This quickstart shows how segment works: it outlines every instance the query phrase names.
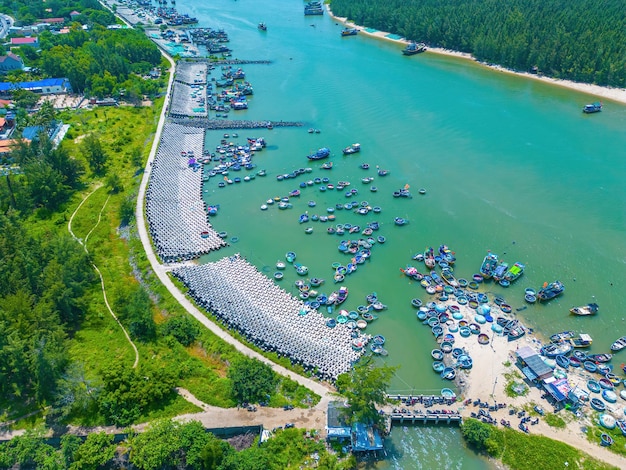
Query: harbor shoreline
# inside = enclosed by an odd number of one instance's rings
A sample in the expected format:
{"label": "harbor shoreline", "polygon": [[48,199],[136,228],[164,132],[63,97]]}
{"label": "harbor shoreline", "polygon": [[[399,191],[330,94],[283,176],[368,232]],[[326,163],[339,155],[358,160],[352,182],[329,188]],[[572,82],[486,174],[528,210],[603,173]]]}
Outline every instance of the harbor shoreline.
{"label": "harbor shoreline", "polygon": [[[626,88],[618,88],[608,87],[568,80],[554,78],[546,76],[524,72],[515,71],[502,66],[489,64],[478,60],[471,54],[442,48],[429,46],[426,51],[431,53],[469,60],[495,71],[526,78],[561,87],[591,95],[595,97],[626,104]],[[370,32],[366,30],[364,26],[358,25],[344,17],[335,16],[332,12],[330,5],[326,5],[329,16],[347,27],[359,29],[359,34],[363,34],[368,36],[401,44],[407,44],[410,42],[403,38],[398,39],[387,37],[391,33],[380,31]]]}

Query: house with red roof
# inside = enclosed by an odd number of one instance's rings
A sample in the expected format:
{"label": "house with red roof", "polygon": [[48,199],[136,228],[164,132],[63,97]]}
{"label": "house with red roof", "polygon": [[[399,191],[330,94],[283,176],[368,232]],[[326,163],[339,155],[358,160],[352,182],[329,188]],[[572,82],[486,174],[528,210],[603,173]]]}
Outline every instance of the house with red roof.
{"label": "house with red roof", "polygon": [[11,38],[10,41],[10,46],[13,47],[17,47],[26,45],[31,46],[36,48],[39,47],[38,38],[36,37],[20,37],[16,38]]}
{"label": "house with red roof", "polygon": [[81,13],[75,10],[71,12],[70,13],[69,15],[72,21],[73,20],[78,16],[82,14]]}

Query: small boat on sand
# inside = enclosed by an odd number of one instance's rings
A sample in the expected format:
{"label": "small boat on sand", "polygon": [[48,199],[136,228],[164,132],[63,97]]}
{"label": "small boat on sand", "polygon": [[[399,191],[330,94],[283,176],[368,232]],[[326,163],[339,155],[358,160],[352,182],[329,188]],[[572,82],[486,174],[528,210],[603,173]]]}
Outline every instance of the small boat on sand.
{"label": "small boat on sand", "polygon": [[594,315],[599,311],[599,306],[595,303],[590,303],[583,306],[574,307],[570,309],[570,313],[576,315],[583,316]]}

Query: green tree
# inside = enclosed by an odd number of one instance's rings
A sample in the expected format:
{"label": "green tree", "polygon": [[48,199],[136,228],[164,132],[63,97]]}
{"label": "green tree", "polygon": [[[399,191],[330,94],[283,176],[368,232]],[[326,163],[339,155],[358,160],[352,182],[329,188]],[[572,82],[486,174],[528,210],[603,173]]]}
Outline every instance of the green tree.
{"label": "green tree", "polygon": [[475,419],[465,419],[461,427],[461,431],[462,435],[469,445],[479,451],[485,451],[487,448],[487,443],[491,436],[491,425],[487,424]]}
{"label": "green tree", "polygon": [[219,440],[211,434],[206,432],[201,423],[194,421],[186,423],[177,423],[170,420],[162,420],[154,423],[144,432],[133,437],[130,441],[131,452],[130,461],[136,467],[143,470],[153,470],[171,468],[216,469],[221,462],[224,455],[230,451],[230,446],[226,443]]}
{"label": "green tree", "polygon": [[371,357],[364,357],[356,363],[350,371],[339,376],[336,383],[338,391],[347,399],[349,406],[346,410],[346,420],[350,423],[371,423],[381,427],[385,418],[378,413],[378,407],[387,403],[386,393],[391,379],[397,368],[385,365],[376,368]]}
{"label": "green tree", "polygon": [[88,162],[90,168],[94,175],[99,176],[103,175],[106,170],[106,165],[108,161],[108,156],[104,150],[98,137],[93,134],[89,134],[83,141],[81,148]]}
{"label": "green tree", "polygon": [[115,457],[115,445],[113,442],[113,435],[108,435],[104,432],[98,433],[90,433],[85,441],[74,453],[74,461],[70,467],[70,470],[96,470],[102,467]]}
{"label": "green tree", "polygon": [[246,357],[241,357],[232,364],[228,371],[228,376],[231,381],[232,391],[233,395],[240,403],[245,402],[254,403],[266,400],[266,396],[274,393],[278,382],[278,378],[271,368],[266,364],[254,359]]}
{"label": "green tree", "polygon": [[180,315],[169,318],[168,320],[163,326],[162,332],[164,336],[172,336],[180,343],[184,346],[189,346],[194,343],[200,333],[200,330],[195,320],[186,315]]}

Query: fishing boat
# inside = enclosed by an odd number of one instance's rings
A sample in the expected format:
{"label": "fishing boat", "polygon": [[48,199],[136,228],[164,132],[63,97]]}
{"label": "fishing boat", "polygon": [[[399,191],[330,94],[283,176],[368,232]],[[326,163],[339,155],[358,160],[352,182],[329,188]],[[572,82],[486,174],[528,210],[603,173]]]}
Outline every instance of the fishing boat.
{"label": "fishing boat", "polygon": [[626,336],[623,336],[618,339],[612,343],[611,347],[611,351],[616,352],[620,351],[626,347]]}
{"label": "fishing boat", "polygon": [[360,145],[359,143],[355,143],[343,149],[342,151],[344,155],[348,155],[360,152]]}
{"label": "fishing boat", "polygon": [[565,288],[565,286],[558,280],[551,283],[544,283],[543,287],[537,292],[537,297],[539,301],[547,301],[552,299],[562,294]]}
{"label": "fishing boat", "polygon": [[570,343],[566,342],[562,342],[560,343],[550,343],[544,346],[540,350],[541,354],[549,358],[554,358],[558,355],[566,355],[570,353],[573,347]]}
{"label": "fishing boat", "polygon": [[500,261],[496,267],[494,271],[492,276],[494,280],[498,282],[505,278],[504,277],[504,276],[508,270],[508,263],[503,261]]}
{"label": "fishing boat", "polygon": [[492,277],[495,270],[498,264],[498,255],[494,254],[489,251],[488,252],[484,259],[479,271],[483,278],[488,279]]}
{"label": "fishing boat", "polygon": [[359,31],[357,28],[344,28],[341,32],[341,36],[343,37],[357,35]]}
{"label": "fishing boat", "polygon": [[452,380],[456,377],[456,370],[452,367],[445,367],[441,373],[441,376],[443,379]]}
{"label": "fishing boat", "polygon": [[592,361],[596,363],[605,363],[611,360],[612,358],[612,354],[606,353],[601,353],[599,354],[588,354],[587,357],[589,361]]}
{"label": "fishing boat", "polygon": [[423,43],[418,43],[411,41],[402,51],[403,55],[405,55],[409,56],[424,52],[427,49],[425,44]]}
{"label": "fishing boat", "polygon": [[299,223],[301,224],[309,221],[309,218],[308,213],[305,212],[304,214],[300,215],[299,219]]}
{"label": "fishing boat", "polygon": [[314,153],[307,156],[308,160],[320,160],[329,157],[330,153],[329,149],[324,147],[319,149]]}
{"label": "fishing boat", "polygon": [[459,283],[454,276],[451,270],[449,269],[443,269],[441,272],[441,277],[446,283],[452,287],[456,288],[460,287]]}
{"label": "fishing boat", "polygon": [[556,333],[550,336],[550,340],[554,343],[556,343],[570,340],[572,338],[575,336],[575,333],[571,331],[564,331],[562,332]]}
{"label": "fishing boat", "polygon": [[599,306],[595,303],[590,303],[583,306],[574,307],[570,309],[570,313],[575,315],[584,316],[594,315],[599,311]]}
{"label": "fishing boat", "polygon": [[428,247],[424,252],[423,259],[425,264],[429,269],[433,269],[435,266],[436,262],[434,256],[434,251],[432,247]]}
{"label": "fishing boat", "polygon": [[296,253],[294,252],[287,252],[286,255],[286,259],[289,263],[293,263],[296,258]]}
{"label": "fishing boat", "polygon": [[258,24],[258,29],[262,31],[267,31],[267,25],[263,22],[262,22]]}
{"label": "fishing boat", "polygon": [[516,280],[524,273],[525,265],[517,261],[504,275],[504,279],[510,283],[514,282]]}
{"label": "fishing boat", "polygon": [[397,218],[394,218],[394,223],[399,226],[400,226],[404,225],[408,223],[408,220],[404,218],[399,217],[395,217]]}
{"label": "fishing boat", "polygon": [[593,341],[590,335],[586,334],[583,333],[578,336],[570,338],[569,341],[575,349],[576,348],[585,348],[590,347]]}
{"label": "fishing boat", "polygon": [[588,104],[583,107],[582,112],[587,114],[596,113],[602,111],[602,106],[603,106],[601,102],[597,102],[589,104]]}

